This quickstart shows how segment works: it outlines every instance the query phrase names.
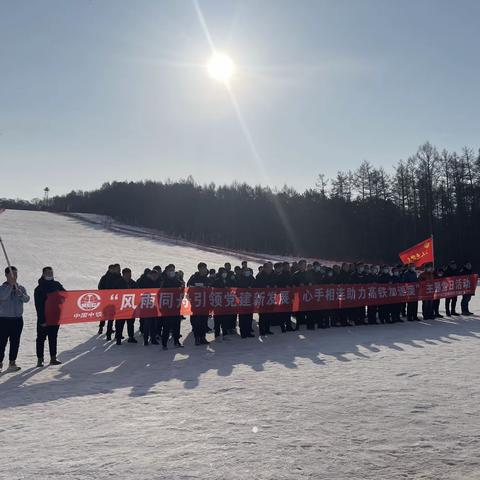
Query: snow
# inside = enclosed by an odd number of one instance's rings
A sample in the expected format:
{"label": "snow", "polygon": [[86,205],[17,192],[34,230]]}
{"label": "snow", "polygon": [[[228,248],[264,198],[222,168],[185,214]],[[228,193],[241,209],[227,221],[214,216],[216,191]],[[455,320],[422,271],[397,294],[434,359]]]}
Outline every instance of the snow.
{"label": "snow", "polygon": [[[297,332],[245,340],[234,338],[228,342],[213,341],[208,347],[193,347],[188,321],[182,329],[186,347],[181,351],[127,344],[118,347],[97,337],[95,323],[61,327],[59,341],[61,367],[35,368],[35,320],[31,303],[25,311],[25,326],[18,362],[24,369],[0,376],[0,478],[11,479],[256,479],[480,479],[480,432],[478,428],[480,384],[480,322],[478,316],[448,320]],[[13,262],[19,269],[20,282],[32,293],[42,265],[53,264],[58,279],[68,288],[92,288],[111,261],[131,266],[137,275],[144,267],[173,261],[188,274],[201,259],[216,267],[235,257],[106,230],[102,227],[47,213],[8,211],[0,216],[0,230]],[[472,310],[480,311],[478,299],[473,299]]]}

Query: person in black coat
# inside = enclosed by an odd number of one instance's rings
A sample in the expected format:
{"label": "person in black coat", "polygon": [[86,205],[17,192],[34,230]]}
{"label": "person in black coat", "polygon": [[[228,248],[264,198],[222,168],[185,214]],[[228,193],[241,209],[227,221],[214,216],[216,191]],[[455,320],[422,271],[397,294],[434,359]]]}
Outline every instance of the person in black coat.
{"label": "person in black coat", "polygon": [[[380,304],[378,307],[378,311],[380,323],[384,324],[387,323],[392,323],[391,316],[391,304]],[[390,270],[387,265],[383,265],[380,273],[377,278],[377,283],[382,284],[388,284],[392,283],[392,275],[390,274]]]}
{"label": "person in black coat", "polygon": [[[121,268],[119,264],[113,264],[109,266],[108,271],[101,278],[98,285],[98,290],[103,290],[116,289],[121,288],[122,284]],[[107,320],[106,340],[110,341],[114,332],[113,325],[114,320]],[[100,321],[98,333],[100,336],[103,332],[103,328],[105,325],[105,321]]]}
{"label": "person in black coat", "polygon": [[[298,269],[292,276],[291,281],[291,285],[297,287],[312,285],[312,281],[311,272],[307,271],[307,265],[306,260],[301,259],[298,263]],[[307,323],[307,329],[315,329],[315,311],[300,311],[296,313],[296,329],[297,331],[302,323]]]}
{"label": "person in black coat", "polygon": [[[457,297],[451,297],[445,299],[445,304],[446,314],[448,317],[453,316],[457,316],[460,314],[455,311],[457,302]],[[445,277],[451,277],[458,276],[461,274],[459,269],[458,269],[456,261],[452,260],[449,263],[445,273]]]}
{"label": "person in black coat", "polygon": [[[147,317],[140,320],[142,321],[143,327],[144,346],[148,346],[151,342],[152,345],[158,345],[159,343],[157,339],[158,331],[158,317]],[[162,273],[157,270],[152,269],[142,278],[137,282],[137,288],[148,289],[160,288],[160,274]]]}
{"label": "person in black coat", "polygon": [[[206,336],[208,329],[208,315],[199,315],[193,314],[190,318],[191,324],[196,346],[203,345],[208,345],[209,343],[206,338]],[[204,262],[200,262],[197,267],[198,271],[191,276],[187,283],[187,287],[203,287],[210,286],[209,271],[206,264]]]}
{"label": "person in black coat", "polygon": [[[253,313],[246,314],[239,314],[239,325],[241,338],[252,338],[256,336],[253,333],[252,327],[253,317]],[[237,277],[237,288],[251,288],[255,286],[255,280],[250,269],[246,268],[241,270],[241,271]]]}
{"label": "person in black coat", "polygon": [[[231,315],[219,314],[214,313],[214,330],[215,338],[222,336],[225,341],[227,336],[230,332],[231,328],[229,328],[232,323]],[[211,286],[215,288],[219,288],[223,289],[229,287],[228,274],[227,270],[223,267],[220,267],[216,276],[212,282],[211,280]]]}
{"label": "person in black coat", "polygon": [[[181,315],[177,315],[173,316],[162,316],[163,323],[162,336],[161,335],[162,345],[164,350],[168,350],[168,341],[171,335],[174,341],[175,348],[183,348],[183,346],[180,342]],[[166,265],[164,272],[164,278],[162,284],[162,288],[175,288],[180,289],[184,287],[184,283],[179,277],[175,269],[175,264]]]}
{"label": "person in black coat", "polygon": [[[401,317],[401,313],[402,303],[390,304],[391,317],[392,323],[402,322]],[[395,284],[399,284],[403,282],[403,278],[400,270],[396,265],[392,270],[392,274],[391,283]]]}
{"label": "person in black coat", "polygon": [[52,267],[47,266],[42,269],[42,276],[38,281],[38,285],[34,291],[34,298],[37,317],[37,332],[36,345],[37,367],[44,367],[44,350],[45,340],[48,339],[50,358],[50,365],[58,365],[62,363],[57,359],[57,341],[59,325],[48,325],[45,316],[45,305],[48,294],[59,291],[66,291],[60,282],[54,280],[54,275]]}
{"label": "person in black coat", "polygon": [[[275,281],[273,271],[273,266],[271,262],[266,262],[263,267],[259,272],[256,277],[255,288],[271,288],[275,285]],[[263,336],[266,335],[274,335],[270,328],[271,313],[265,312],[263,313],[259,313],[259,335]]]}
{"label": "person in black coat", "polygon": [[[126,320],[123,319],[115,321],[115,332],[116,344],[121,345],[123,337],[123,333],[125,322],[127,322],[128,343],[138,343],[134,336],[134,326],[135,318],[130,319]],[[137,284],[132,278],[132,274],[131,269],[125,267],[122,271],[122,281],[118,283],[120,289],[137,289]]]}
{"label": "person in black coat", "polygon": [[[473,313],[469,311],[469,303],[471,299],[472,295],[470,294],[466,294],[462,296],[461,305],[462,315],[473,315]],[[467,262],[465,262],[460,272],[461,275],[470,275],[473,273],[471,264],[468,260]]]}

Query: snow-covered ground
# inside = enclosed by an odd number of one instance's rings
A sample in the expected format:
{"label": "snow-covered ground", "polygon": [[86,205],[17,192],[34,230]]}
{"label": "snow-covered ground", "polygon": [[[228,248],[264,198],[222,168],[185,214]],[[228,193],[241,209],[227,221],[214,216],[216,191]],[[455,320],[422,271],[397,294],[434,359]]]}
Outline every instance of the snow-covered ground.
{"label": "snow-covered ground", "polygon": [[[310,331],[274,335],[265,340],[233,338],[230,342],[213,342],[207,347],[193,347],[188,321],[182,326],[186,349],[162,351],[160,347],[126,344],[118,347],[97,337],[95,323],[62,327],[59,340],[61,367],[34,368],[35,320],[31,304],[25,311],[25,328],[18,362],[23,368],[20,373],[0,376],[0,479],[8,479],[292,479],[480,479],[480,322],[478,316],[448,320]],[[93,288],[111,261],[131,266],[137,275],[147,266],[172,262],[189,274],[201,258],[216,267],[235,257],[107,231],[102,227],[47,213],[8,211],[0,216],[0,230],[13,262],[19,269],[21,283],[32,293],[42,265],[51,264],[66,288]],[[474,311],[480,312],[478,299],[471,304]]]}

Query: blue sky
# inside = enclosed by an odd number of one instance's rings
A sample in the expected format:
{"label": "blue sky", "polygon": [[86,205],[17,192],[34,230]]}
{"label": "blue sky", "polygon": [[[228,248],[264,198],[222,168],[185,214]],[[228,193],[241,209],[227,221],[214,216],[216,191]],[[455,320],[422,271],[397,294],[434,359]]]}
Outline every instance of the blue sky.
{"label": "blue sky", "polygon": [[314,186],[318,172],[333,176],[337,170],[355,169],[363,159],[390,170],[394,162],[415,152],[417,146],[427,140],[442,148],[480,147],[479,42],[480,3],[476,1],[412,0],[316,0],[258,0],[252,1],[198,0],[215,47],[230,54],[238,68],[230,86],[251,140],[250,144],[225,86],[207,76],[205,65],[211,52],[192,0],[153,1],[91,0],[0,0],[0,197],[39,197],[46,185],[56,194],[99,187],[104,181],[179,178],[192,174],[198,182],[229,183],[236,180],[275,186],[290,185],[300,190]]}

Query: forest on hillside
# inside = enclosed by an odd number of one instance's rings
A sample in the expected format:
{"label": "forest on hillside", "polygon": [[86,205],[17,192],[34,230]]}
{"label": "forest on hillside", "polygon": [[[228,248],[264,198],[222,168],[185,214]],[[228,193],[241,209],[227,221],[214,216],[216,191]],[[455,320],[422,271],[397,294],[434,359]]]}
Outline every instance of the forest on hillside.
{"label": "forest on hillside", "polygon": [[0,200],[0,206],[7,208],[37,208],[60,212],[65,211],[104,214],[129,224],[158,229],[166,234],[191,241],[234,249],[333,259],[396,262],[398,252],[434,233],[436,260],[443,263],[454,257],[460,262],[468,259],[480,264],[480,152],[465,147],[460,153],[439,150],[427,142],[407,159],[399,161],[389,173],[364,160],[355,171],[339,171],[333,179],[319,173],[316,179],[316,187],[300,193],[288,187],[279,190],[240,183],[218,186],[214,184],[200,185],[190,178],[178,181],[111,182],[94,191],[73,191],[68,194],[51,198],[47,204]]}

